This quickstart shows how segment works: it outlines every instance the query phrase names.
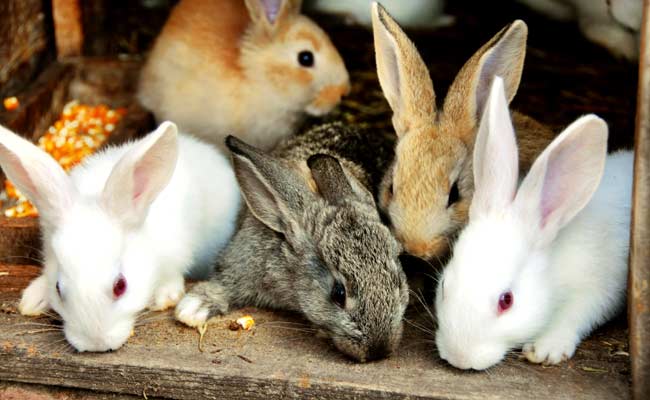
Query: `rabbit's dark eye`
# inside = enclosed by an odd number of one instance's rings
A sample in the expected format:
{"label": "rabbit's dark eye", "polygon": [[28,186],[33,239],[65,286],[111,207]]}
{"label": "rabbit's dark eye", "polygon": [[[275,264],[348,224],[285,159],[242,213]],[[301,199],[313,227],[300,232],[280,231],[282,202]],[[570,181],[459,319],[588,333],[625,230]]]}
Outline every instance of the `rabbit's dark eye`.
{"label": "rabbit's dark eye", "polygon": [[303,50],[305,51],[301,51],[298,55],[298,61],[301,66],[306,67],[312,67],[314,64],[314,56],[312,52],[307,50]]}
{"label": "rabbit's dark eye", "polygon": [[336,280],[332,289],[331,294],[331,298],[334,303],[341,308],[345,308],[346,296],[346,291],[344,285],[340,281]]}
{"label": "rabbit's dark eye", "polygon": [[57,293],[59,296],[60,298],[61,296],[61,294],[59,282],[57,281],[55,286]]}
{"label": "rabbit's dark eye", "polygon": [[126,280],[122,274],[119,274],[117,279],[115,281],[113,287],[113,292],[115,299],[116,299],[122,296],[125,292],[127,288],[127,284]]}
{"label": "rabbit's dark eye", "polygon": [[458,201],[460,197],[459,195],[458,184],[456,180],[451,187],[449,194],[447,207],[449,207]]}
{"label": "rabbit's dark eye", "polygon": [[508,310],[513,304],[514,299],[513,295],[511,291],[506,291],[500,295],[498,303],[498,310],[499,314],[500,314]]}

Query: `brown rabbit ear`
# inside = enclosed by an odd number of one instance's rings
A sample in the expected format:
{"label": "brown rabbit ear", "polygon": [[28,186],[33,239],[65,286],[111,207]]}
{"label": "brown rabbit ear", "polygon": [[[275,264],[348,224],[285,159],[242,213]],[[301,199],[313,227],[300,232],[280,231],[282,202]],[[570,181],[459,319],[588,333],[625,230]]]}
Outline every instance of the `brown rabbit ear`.
{"label": "brown rabbit ear", "polygon": [[336,157],[324,154],[316,154],[308,157],[307,164],[311,171],[314,180],[318,188],[320,193],[327,202],[334,205],[339,204],[346,199],[355,198],[362,201],[374,203],[371,193],[360,183],[352,176],[347,174]]}
{"label": "brown rabbit ear", "polygon": [[274,31],[276,27],[283,25],[290,16],[299,14],[302,0],[244,0],[253,23],[264,27],[270,31]]}
{"label": "brown rabbit ear", "polygon": [[242,191],[243,196],[250,210],[256,218],[273,230],[285,234],[290,232],[292,224],[302,212],[307,201],[311,199],[312,195],[303,179],[295,172],[277,160],[263,153],[257,149],[232,136],[228,136],[225,143],[232,153],[235,174]]}
{"label": "brown rabbit ear", "polygon": [[393,112],[393,125],[398,136],[402,136],[410,131],[416,126],[432,124],[435,118],[435,95],[433,85],[426,66],[415,46],[409,39],[396,22],[379,3],[373,2],[372,7],[372,20],[378,77],[383,92]]}
{"label": "brown rabbit ear", "polygon": [[504,28],[474,54],[465,64],[455,79],[450,88],[444,104],[444,118],[463,122],[467,124],[467,129],[460,131],[472,135],[463,139],[468,142],[473,142],[475,130],[469,129],[477,126],[489,95],[490,89],[494,76],[499,76],[503,78],[507,101],[510,103],[516,94],[520,82],[526,51],[527,25],[521,20],[517,20]]}

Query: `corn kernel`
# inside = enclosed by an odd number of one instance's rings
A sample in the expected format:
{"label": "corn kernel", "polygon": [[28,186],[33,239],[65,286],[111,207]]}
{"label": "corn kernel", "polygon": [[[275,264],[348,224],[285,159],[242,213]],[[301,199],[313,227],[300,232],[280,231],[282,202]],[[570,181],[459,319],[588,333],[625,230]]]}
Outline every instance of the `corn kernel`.
{"label": "corn kernel", "polygon": [[19,101],[16,96],[12,96],[4,99],[3,103],[6,110],[11,111],[16,110],[20,105]]}
{"label": "corn kernel", "polygon": [[241,317],[236,320],[237,325],[238,325],[244,330],[250,330],[254,325],[254,321],[253,317],[249,315],[244,315],[246,316]]}
{"label": "corn kernel", "polygon": [[[50,154],[62,167],[65,171],[69,171],[86,157],[91,154],[105,142],[114,130],[116,125],[126,113],[126,108],[110,109],[105,105],[101,105],[94,107],[82,104],[77,101],[71,101],[65,105],[59,119],[45,133],[38,141],[38,147]],[[14,205],[3,210],[6,217],[38,216],[37,209],[6,179],[5,184],[5,192]]]}

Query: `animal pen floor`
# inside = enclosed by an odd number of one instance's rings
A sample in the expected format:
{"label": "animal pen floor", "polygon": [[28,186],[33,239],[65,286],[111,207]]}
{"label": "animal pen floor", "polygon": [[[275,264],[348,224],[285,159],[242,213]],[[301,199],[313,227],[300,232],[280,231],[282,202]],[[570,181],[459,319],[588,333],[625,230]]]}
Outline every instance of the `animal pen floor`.
{"label": "animal pen floor", "polygon": [[[198,349],[198,332],[173,321],[170,313],[153,314],[120,351],[102,354],[76,354],[68,349],[59,331],[47,331],[48,318],[24,318],[15,311],[20,291],[40,270],[35,266],[4,265],[0,265],[0,398],[25,395],[70,398],[97,398],[165,397],[189,399],[202,398],[250,398],[313,397],[339,399],[367,397],[400,398],[525,399],[529,398],[604,399],[629,397],[629,358],[625,315],[602,328],[581,344],[573,360],[551,367],[533,365],[514,354],[506,362],[483,373],[463,372],[451,368],[436,357],[431,333],[432,321],[420,306],[408,311],[404,339],[396,354],[385,360],[364,364],[353,363],[337,352],[326,339],[318,338],[306,322],[293,315],[254,309],[238,310],[212,323],[203,340],[203,352]],[[637,78],[637,66],[612,59],[607,52],[584,40],[575,26],[550,22],[519,6],[505,4],[498,10],[480,1],[449,1],[449,12],[457,17],[456,25],[433,32],[410,32],[429,66],[439,102],[463,62],[506,23],[521,17],[529,24],[529,47],[522,83],[513,107],[559,129],[581,115],[593,111],[609,121],[611,149],[632,146]],[[390,113],[377,84],[370,31],[345,27],[328,20],[325,25],[343,55],[351,74],[353,91],[334,114],[327,117],[365,124],[384,134],[391,134]],[[252,331],[229,331],[228,322],[246,313],[251,313],[257,322]],[[24,386],[23,382],[48,386]]]}

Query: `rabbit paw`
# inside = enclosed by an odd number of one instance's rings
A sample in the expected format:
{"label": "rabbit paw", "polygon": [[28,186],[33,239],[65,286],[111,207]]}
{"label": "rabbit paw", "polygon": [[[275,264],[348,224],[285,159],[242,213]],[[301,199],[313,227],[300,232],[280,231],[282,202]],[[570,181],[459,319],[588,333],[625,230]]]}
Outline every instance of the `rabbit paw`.
{"label": "rabbit paw", "polygon": [[182,299],[176,307],[175,312],[176,319],[185,324],[192,327],[200,327],[208,320],[209,310],[205,305],[205,304],[200,297],[192,294],[188,294]]}
{"label": "rabbit paw", "polygon": [[537,340],[534,344],[530,343],[525,345],[522,350],[523,353],[530,362],[537,363],[542,363],[546,365],[551,365],[559,363],[570,359],[574,354],[579,341],[576,337],[557,335],[558,334],[545,336]]}
{"label": "rabbit paw", "polygon": [[30,283],[28,287],[23,292],[18,308],[22,315],[31,316],[36,316],[41,314],[48,309],[49,305],[47,300],[48,288],[46,277],[41,275]]}
{"label": "rabbit paw", "polygon": [[206,281],[198,284],[193,287],[190,293],[185,296],[176,307],[175,315],[178,320],[191,327],[199,327],[206,323],[212,316],[226,313],[228,309],[228,303],[222,286],[211,281]]}
{"label": "rabbit paw", "polygon": [[161,311],[176,306],[184,294],[184,281],[182,277],[168,282],[157,288],[154,294],[154,299],[153,303],[149,308],[155,311]]}

